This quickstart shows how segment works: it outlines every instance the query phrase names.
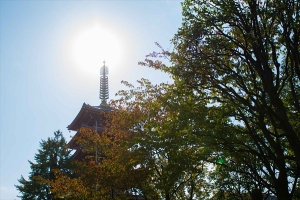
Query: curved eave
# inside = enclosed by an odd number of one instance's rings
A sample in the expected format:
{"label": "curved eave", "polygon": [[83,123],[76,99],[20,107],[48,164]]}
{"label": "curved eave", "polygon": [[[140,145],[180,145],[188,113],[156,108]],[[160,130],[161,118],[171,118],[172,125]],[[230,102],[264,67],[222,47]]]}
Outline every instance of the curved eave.
{"label": "curved eave", "polygon": [[79,149],[72,155],[73,160],[74,159],[77,160],[81,160],[83,158],[85,157],[83,156],[87,155],[81,151],[83,150]]}
{"label": "curved eave", "polygon": [[91,106],[85,103],[84,102],[79,112],[75,118],[69,126],[67,127],[69,131],[70,130],[77,131],[82,127],[82,123],[86,123],[88,121],[92,118],[99,119],[103,116],[102,115],[100,111],[111,111],[112,109],[111,107],[105,106]]}
{"label": "curved eave", "polygon": [[73,149],[74,149],[74,150],[78,148],[79,146],[74,139],[74,137],[77,137],[78,135],[78,131],[73,138],[72,136],[72,138],[69,142],[68,144],[68,148]]}

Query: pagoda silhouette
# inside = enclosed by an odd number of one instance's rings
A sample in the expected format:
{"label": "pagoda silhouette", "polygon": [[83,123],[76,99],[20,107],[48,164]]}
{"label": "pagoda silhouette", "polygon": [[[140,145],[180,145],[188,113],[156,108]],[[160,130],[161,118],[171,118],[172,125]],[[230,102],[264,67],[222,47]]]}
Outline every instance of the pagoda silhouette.
{"label": "pagoda silhouette", "polygon": [[[99,106],[92,106],[88,104],[84,103],[81,108],[77,115],[68,127],[67,127],[69,131],[76,131],[75,135],[68,144],[69,148],[75,151],[73,155],[72,154],[73,159],[78,160],[84,160],[85,156],[87,156],[82,150],[82,146],[76,142],[76,137],[80,136],[80,128],[89,128],[92,130],[96,130],[97,133],[100,134],[104,131],[104,113],[109,112],[113,110],[109,105],[107,101],[109,97],[108,80],[108,69],[104,60],[103,65],[100,69],[100,83],[99,98],[101,102]],[[131,189],[122,189],[120,193],[120,189],[112,188],[111,192],[110,199],[113,199],[121,194],[125,194],[124,192]],[[142,200],[146,199],[143,196],[131,193],[126,192],[126,200]],[[101,158],[105,156],[96,150],[95,155],[95,161],[101,164]]]}
{"label": "pagoda silhouette", "polygon": [[75,136],[71,139],[68,145],[70,149],[75,150],[75,154],[74,152],[73,157],[75,159],[81,160],[85,155],[82,151],[81,146],[77,144],[74,138],[80,134],[79,131],[82,128],[89,128],[93,130],[96,130],[99,135],[103,130],[103,122],[104,120],[103,111],[106,112],[111,111],[112,109],[107,102],[108,98],[109,98],[108,79],[108,68],[105,64],[104,60],[103,65],[100,69],[100,84],[99,99],[101,100],[101,104],[98,106],[92,106],[88,104],[84,103],[83,104],[78,114],[77,115],[68,127],[67,127],[69,131],[76,131],[76,132]]}

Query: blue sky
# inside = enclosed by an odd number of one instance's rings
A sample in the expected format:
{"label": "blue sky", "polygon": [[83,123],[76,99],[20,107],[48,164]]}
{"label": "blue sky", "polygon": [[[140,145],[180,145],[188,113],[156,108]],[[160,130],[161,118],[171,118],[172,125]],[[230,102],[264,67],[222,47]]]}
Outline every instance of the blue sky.
{"label": "blue sky", "polygon": [[[108,30],[118,42],[116,57],[117,62],[111,58],[106,61],[110,71],[109,78],[110,99],[115,99],[115,94],[118,90],[124,88],[120,81],[125,80],[133,83],[140,78],[147,78],[156,83],[169,81],[168,76],[152,69],[138,66],[138,61],[143,61],[146,54],[158,49],[153,42],[158,42],[166,49],[172,48],[170,41],[181,24],[181,6],[179,0],[150,0],[80,1],[9,1],[1,0],[0,5],[0,133],[0,200],[17,199],[18,192],[14,186],[22,174],[26,178],[30,170],[28,160],[34,161],[34,155],[39,147],[39,141],[53,136],[54,131],[60,129],[68,140],[72,134],[66,128],[73,120],[84,102],[93,105],[99,105],[99,70],[101,66],[81,66],[75,62],[77,58],[71,53],[77,36],[97,25],[103,30]],[[103,59],[103,55],[99,55],[99,61]],[[110,53],[114,55],[114,48],[112,48]],[[111,47],[103,45],[107,49]],[[114,66],[109,65],[114,62]]]}

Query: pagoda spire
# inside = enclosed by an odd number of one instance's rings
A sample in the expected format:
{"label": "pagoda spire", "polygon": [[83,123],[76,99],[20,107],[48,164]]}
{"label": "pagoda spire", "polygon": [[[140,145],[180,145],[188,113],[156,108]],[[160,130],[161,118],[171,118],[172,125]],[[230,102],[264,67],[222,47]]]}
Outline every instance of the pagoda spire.
{"label": "pagoda spire", "polygon": [[100,107],[101,106],[108,106],[107,101],[108,97],[109,99],[108,81],[108,67],[104,64],[106,64],[105,60],[103,61],[103,65],[100,69],[100,90],[99,97],[101,101]]}

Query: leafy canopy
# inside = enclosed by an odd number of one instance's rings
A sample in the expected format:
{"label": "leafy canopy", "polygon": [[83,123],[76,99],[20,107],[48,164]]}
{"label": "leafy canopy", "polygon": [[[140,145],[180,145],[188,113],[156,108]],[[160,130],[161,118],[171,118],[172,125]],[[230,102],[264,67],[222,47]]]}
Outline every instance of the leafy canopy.
{"label": "leafy canopy", "polygon": [[45,180],[54,180],[55,178],[54,170],[58,170],[65,173],[70,175],[71,164],[70,155],[70,151],[68,150],[66,141],[62,134],[59,130],[54,133],[54,137],[46,140],[42,140],[40,143],[40,148],[34,158],[35,163],[30,161],[29,162],[31,170],[27,181],[23,176],[18,180],[20,184],[15,186],[21,194],[19,197],[23,199],[47,199],[45,200],[55,199],[52,192],[49,184],[45,183],[44,179]]}

